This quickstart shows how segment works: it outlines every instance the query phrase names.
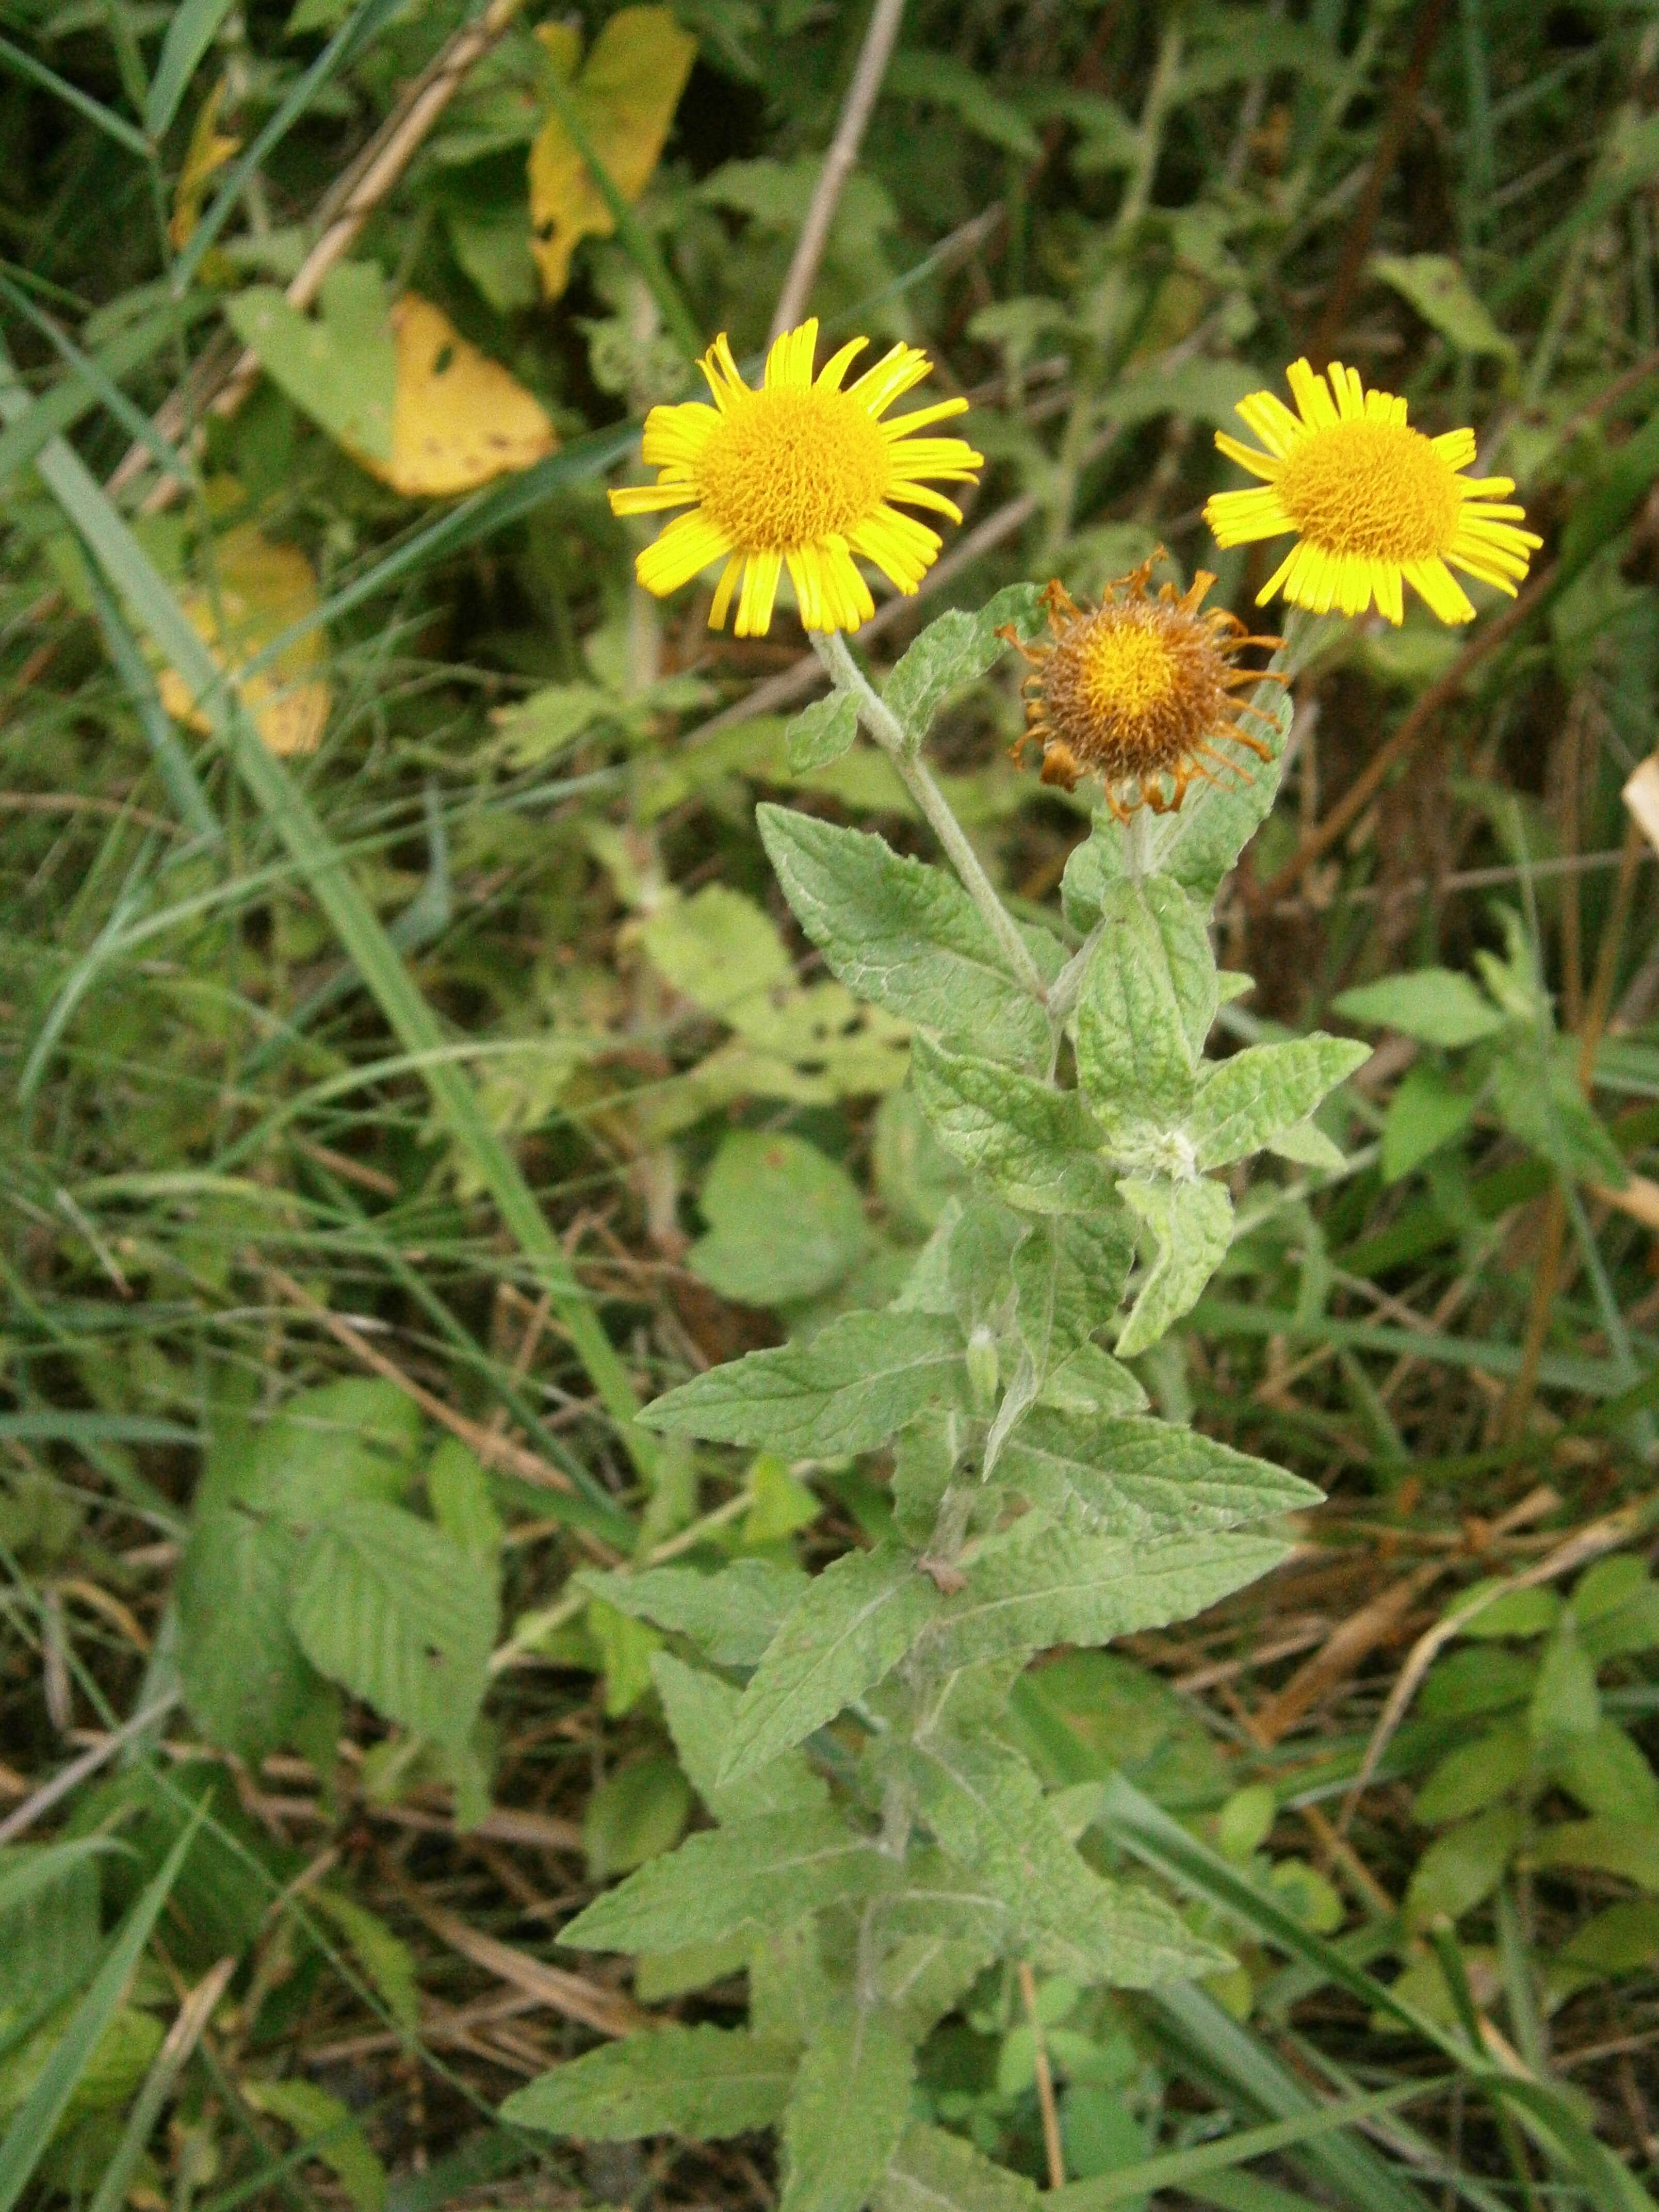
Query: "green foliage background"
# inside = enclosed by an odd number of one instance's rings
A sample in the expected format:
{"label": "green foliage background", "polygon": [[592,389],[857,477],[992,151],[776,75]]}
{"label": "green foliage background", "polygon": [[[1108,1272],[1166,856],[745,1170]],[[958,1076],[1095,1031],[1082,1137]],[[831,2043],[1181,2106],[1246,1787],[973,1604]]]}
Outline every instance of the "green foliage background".
{"label": "green foliage background", "polygon": [[[834,707],[787,723],[822,685],[788,617],[736,644],[702,626],[707,596],[647,602],[630,583],[641,534],[604,500],[653,403],[694,389],[687,344],[727,329],[740,360],[762,345],[866,25],[839,0],[682,0],[696,57],[659,163],[629,216],[538,298],[526,164],[558,107],[532,17],[500,15],[453,98],[383,180],[313,328],[308,368],[272,347],[240,405],[201,412],[280,285],[324,231],[351,164],[469,12],[303,0],[299,9],[18,1],[0,22],[6,1410],[0,1413],[0,2203],[790,2202],[1009,2212],[1063,2177],[1064,2208],[1649,2203],[1658,1988],[1651,1539],[1659,962],[1651,853],[1620,790],[1654,747],[1659,21],[1640,0],[912,5],[810,297],[827,335],[926,343],[988,458],[926,602],[884,608],[865,645],[1047,975],[1107,911],[1141,932],[1155,903],[1213,914],[1217,1069],[1321,1030],[1380,1048],[1268,1161],[1182,1284],[1141,1246],[1132,1334],[1091,1342],[1119,1289],[1097,1251],[1080,1335],[1062,1375],[1025,1373],[1030,1335],[988,1295],[1110,1202],[1094,1140],[1060,1143],[1045,1021],[963,962],[965,923],[889,758]],[[1161,544],[1244,610],[1266,568],[1206,540],[1210,445],[1298,351],[1336,352],[1436,429],[1474,422],[1547,544],[1520,611],[1332,629],[1316,641],[1274,811],[1272,787],[1185,816],[1143,896],[1109,825],[1009,761],[1015,672],[991,657],[994,623],[1053,575],[1092,594]],[[856,2037],[822,1990],[789,1906],[822,1902],[834,1926],[860,1732],[880,1732],[878,1689],[910,1638],[950,1651],[959,1595],[894,1565],[942,1480],[923,1408],[986,1410],[987,1346],[1023,1415],[999,1477],[1130,1595],[1087,1620],[1045,1617],[994,1733],[961,1723],[1008,1819],[1051,1842],[985,1903],[982,1955],[912,1960]],[[386,303],[413,289],[546,410],[557,450],[457,499],[410,498],[375,478],[337,440],[372,455],[391,404]],[[204,642],[244,578],[234,532],[294,550],[315,580],[256,640],[267,666],[327,687],[321,747],[279,760]],[[804,1691],[773,1637],[889,1576],[894,1621]],[[1116,1156],[1162,1060],[1115,1092],[1125,1022],[1077,1069]],[[1109,1883],[1188,1978],[1107,1970],[1095,1913]],[[1068,1439],[1109,1435],[1141,1502],[1103,1533]],[[732,1374],[808,1376],[815,1397],[757,1426]],[[1022,1971],[992,1922],[1022,1901],[1054,1939]],[[182,185],[204,128],[240,143]],[[563,1939],[629,1934],[632,1966]]]}

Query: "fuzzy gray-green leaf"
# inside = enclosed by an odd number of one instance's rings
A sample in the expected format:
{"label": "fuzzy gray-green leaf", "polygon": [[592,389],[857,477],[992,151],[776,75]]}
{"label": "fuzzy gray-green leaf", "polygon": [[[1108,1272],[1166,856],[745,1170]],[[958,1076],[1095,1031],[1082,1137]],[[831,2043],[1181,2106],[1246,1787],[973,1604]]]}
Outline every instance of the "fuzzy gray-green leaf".
{"label": "fuzzy gray-green leaf", "polygon": [[1186,1427],[1151,1419],[1098,1416],[1079,1419],[1043,1407],[1030,1413],[1007,1448],[998,1471],[1004,1482],[1062,1526],[1082,1532],[1133,1538],[1219,1528],[1319,1504],[1322,1493],[1299,1478]]}
{"label": "fuzzy gray-green leaf", "polygon": [[617,1887],[599,1898],[560,1931],[561,1944],[588,1949],[655,1952],[723,1937],[745,1927],[782,1927],[820,1906],[876,1890],[890,1876],[890,1863],[836,1814],[825,1810],[769,1814],[691,1835],[674,1852],[650,1860]]}
{"label": "fuzzy gray-green leaf", "polygon": [[502,2118],[510,2124],[580,2140],[623,2141],[669,2131],[698,2140],[720,2139],[767,2126],[783,2112],[799,2060],[796,2048],[786,2042],[704,2025],[692,2027],[672,2026],[601,2046],[564,2063],[510,2095],[501,2106]]}
{"label": "fuzzy gray-green leaf", "polygon": [[908,2119],[915,2055],[893,2023],[879,2011],[860,2011],[825,2028],[813,2039],[802,2059],[782,2124],[784,2167],[779,2212],[860,2212],[884,2170]]}
{"label": "fuzzy gray-green leaf", "polygon": [[649,1427],[795,1455],[827,1456],[874,1449],[930,1404],[958,1402],[963,1391],[963,1352],[960,1330],[950,1317],[913,1311],[843,1315],[807,1341],[756,1352],[706,1372],[656,1401],[639,1417]]}
{"label": "fuzzy gray-green leaf", "polygon": [[1119,1358],[1129,1358],[1150,1346],[1194,1304],[1228,1249],[1232,1232],[1232,1205],[1224,1185],[1205,1176],[1190,1182],[1127,1176],[1118,1186],[1122,1198],[1152,1231],[1158,1245],[1157,1255],[1116,1343]]}
{"label": "fuzzy gray-green leaf", "polygon": [[952,610],[938,617],[920,634],[893,669],[884,688],[884,699],[915,744],[925,738],[940,708],[951,696],[986,673],[1010,648],[995,633],[1006,625],[1028,639],[1042,627],[1042,592],[1030,582],[1006,586],[976,612]]}
{"label": "fuzzy gray-green leaf", "polygon": [[1036,1213],[1091,1212],[1108,1208],[1111,1201],[1112,1180],[1099,1149],[1101,1140],[1078,1093],[1060,1091],[989,1060],[952,1053],[919,1036],[913,1048],[912,1077],[928,1121],[943,1146],[972,1171],[984,1176],[1011,1203]]}
{"label": "fuzzy gray-green leaf", "polygon": [[875,2212],[1037,2212],[1042,2200],[1034,2184],[1026,2177],[991,2160],[970,2142],[927,2123],[918,2122],[908,2127],[891,2160],[874,2200]]}
{"label": "fuzzy gray-green leaf", "polygon": [[718,1665],[755,1666],[792,1606],[808,1585],[799,1569],[766,1559],[733,1560],[715,1575],[688,1566],[663,1566],[634,1574],[585,1570],[576,1577],[580,1586],[621,1612],[688,1638]]}
{"label": "fuzzy gray-green leaf", "polygon": [[1172,1126],[1183,1119],[1193,1096],[1194,1058],[1159,917],[1139,884],[1123,881],[1107,884],[1103,906],[1103,932],[1085,977],[1077,1018],[1078,1074],[1088,1103],[1109,1138],[1115,1140]]}
{"label": "fuzzy gray-green leaf", "polygon": [[[757,822],[784,893],[807,936],[823,953],[831,972],[857,995],[991,1058],[1024,1066],[1044,1066],[1050,1048],[1049,1027],[1042,1009],[1011,973],[1006,956],[964,890],[941,868],[896,854],[882,838],[769,804],[757,807]],[[1047,931],[1028,928],[1023,933],[1041,971],[1050,978],[1065,957],[1058,941]]]}
{"label": "fuzzy gray-green leaf", "polygon": [[[969,1569],[965,1587],[951,1598],[925,1639],[928,1663],[947,1669],[977,1664],[1015,1651],[1033,1652],[1060,1644],[1092,1645],[1198,1613],[1279,1565],[1288,1547],[1274,1539],[1223,1533],[1151,1537],[1083,1535],[1049,1527],[1021,1541],[1022,1531],[994,1546]],[[1006,1451],[1017,1458],[1022,1434],[1017,1431]]]}
{"label": "fuzzy gray-green leaf", "polygon": [[902,1547],[890,1542],[872,1551],[847,1553],[813,1580],[769,1645],[736,1710],[719,1780],[728,1784],[748,1776],[830,1721],[854,1698],[880,1681],[916,1640],[941,1605],[939,1593]]}
{"label": "fuzzy gray-green leaf", "polygon": [[682,1768],[717,1820],[726,1823],[780,1812],[822,1809],[829,1803],[827,1785],[799,1753],[788,1752],[775,1757],[741,1779],[729,1783],[720,1780],[720,1770],[732,1733],[741,1692],[716,1674],[685,1664],[668,1652],[657,1652],[651,1661],[652,1672]]}
{"label": "fuzzy gray-green leaf", "polygon": [[1200,1170],[1222,1165],[1255,1152],[1309,1115],[1328,1093],[1370,1056],[1369,1048],[1358,1042],[1322,1034],[1286,1042],[1255,1045],[1205,1069],[1187,1127]]}
{"label": "fuzzy gray-green leaf", "polygon": [[848,751],[858,736],[857,703],[850,693],[834,691],[814,702],[790,721],[785,731],[787,763],[791,772],[798,775],[830,764]]}

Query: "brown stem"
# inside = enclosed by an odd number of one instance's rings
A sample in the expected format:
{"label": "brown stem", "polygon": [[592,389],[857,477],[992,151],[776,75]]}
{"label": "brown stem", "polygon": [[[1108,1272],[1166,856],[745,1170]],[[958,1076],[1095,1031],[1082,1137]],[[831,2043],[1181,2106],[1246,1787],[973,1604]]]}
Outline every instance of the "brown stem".
{"label": "brown stem", "polygon": [[1017,1972],[1022,1998],[1034,2039],[1035,2071],[1050,2187],[1056,2190],[1066,2186],[1066,2172],[1053,2078],[1042,2027],[1036,2010],[1036,1993],[1033,1971],[1028,1960],[1019,1960]]}

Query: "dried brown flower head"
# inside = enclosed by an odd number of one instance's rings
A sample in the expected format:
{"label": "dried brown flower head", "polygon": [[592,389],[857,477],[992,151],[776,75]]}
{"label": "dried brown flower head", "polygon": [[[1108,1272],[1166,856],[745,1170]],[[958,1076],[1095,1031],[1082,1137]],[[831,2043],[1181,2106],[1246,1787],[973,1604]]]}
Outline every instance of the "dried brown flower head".
{"label": "dried brown flower head", "polygon": [[1235,656],[1247,646],[1278,647],[1279,639],[1250,635],[1239,618],[1222,609],[1199,610],[1215,577],[1201,571],[1182,595],[1167,581],[1151,597],[1146,587],[1161,549],[1146,562],[1109,586],[1097,609],[1080,609],[1057,580],[1044,592],[1051,639],[1027,647],[1010,629],[1002,632],[1034,665],[1026,679],[1028,726],[1013,751],[1017,761],[1033,739],[1043,746],[1042,781],[1072,789],[1085,774],[1101,778],[1108,806],[1121,822],[1141,802],[1160,813],[1178,809],[1194,777],[1218,781],[1218,769],[1247,772],[1215,746],[1217,738],[1230,738],[1265,759],[1272,757],[1264,741],[1240,726],[1237,716],[1261,713],[1233,697],[1234,690],[1274,673],[1236,667]]}

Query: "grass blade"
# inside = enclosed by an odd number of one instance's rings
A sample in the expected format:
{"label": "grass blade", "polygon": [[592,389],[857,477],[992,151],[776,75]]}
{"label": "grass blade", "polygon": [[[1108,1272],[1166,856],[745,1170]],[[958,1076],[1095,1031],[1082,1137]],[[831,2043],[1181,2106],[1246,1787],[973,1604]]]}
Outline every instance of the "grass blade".
{"label": "grass blade", "polygon": [[165,1862],[130,1911],[97,1974],[0,2147],[0,2212],[11,2212],[45,2152],[99,2041],[113,2014],[196,1836],[205,1806],[204,1802],[179,1836]]}

